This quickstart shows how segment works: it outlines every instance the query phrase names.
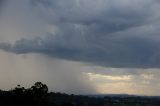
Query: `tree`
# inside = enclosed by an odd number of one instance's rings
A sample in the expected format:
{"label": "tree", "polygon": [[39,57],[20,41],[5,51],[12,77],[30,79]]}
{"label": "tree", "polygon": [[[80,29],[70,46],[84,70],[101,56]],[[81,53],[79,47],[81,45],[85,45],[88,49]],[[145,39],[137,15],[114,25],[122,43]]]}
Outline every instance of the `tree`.
{"label": "tree", "polygon": [[47,106],[48,102],[48,97],[47,99],[48,93],[48,89],[47,85],[46,85],[41,82],[36,82],[30,89],[29,91],[31,91],[33,100],[37,106],[43,106],[45,104]]}
{"label": "tree", "polygon": [[41,82],[36,82],[31,88],[31,89],[35,95],[40,96],[38,97],[46,95],[48,93],[48,89],[47,85],[46,85]]}

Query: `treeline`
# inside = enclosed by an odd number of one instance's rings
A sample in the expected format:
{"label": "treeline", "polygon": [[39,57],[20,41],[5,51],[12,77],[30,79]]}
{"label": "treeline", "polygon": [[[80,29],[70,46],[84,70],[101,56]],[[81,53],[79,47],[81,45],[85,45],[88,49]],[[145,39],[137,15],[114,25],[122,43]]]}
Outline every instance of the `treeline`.
{"label": "treeline", "polygon": [[156,97],[157,98],[151,97],[128,97],[120,97],[122,96],[116,97],[109,96],[101,97],[97,97],[99,96],[94,97],[90,96],[74,95],[73,94],[69,95],[68,94],[60,93],[48,92],[48,86],[40,82],[36,82],[32,87],[25,89],[27,88],[22,87],[19,85],[13,89],[8,91],[4,91],[0,90],[0,106],[160,106],[160,98]]}
{"label": "treeline", "polygon": [[8,91],[2,91],[1,89],[0,94],[0,106],[52,106],[50,105],[54,106],[55,105],[50,104],[48,98],[48,89],[47,85],[44,84],[40,82],[36,82],[31,88],[26,89],[23,87],[22,87],[19,85],[13,89]]}
{"label": "treeline", "polygon": [[36,82],[32,87],[25,89],[27,88],[22,87],[19,85],[13,89],[12,89],[8,91],[4,91],[0,90],[0,106],[90,106],[100,106],[102,100],[97,98],[93,98],[86,96],[70,95],[64,93],[60,93],[48,92],[48,86],[40,82]]}

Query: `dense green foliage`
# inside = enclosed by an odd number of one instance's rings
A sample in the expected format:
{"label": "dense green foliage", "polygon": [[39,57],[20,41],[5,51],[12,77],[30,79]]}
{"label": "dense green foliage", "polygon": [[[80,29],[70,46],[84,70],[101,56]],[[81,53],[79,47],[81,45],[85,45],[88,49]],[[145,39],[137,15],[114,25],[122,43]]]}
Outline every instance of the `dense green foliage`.
{"label": "dense green foliage", "polygon": [[48,86],[40,82],[36,82],[31,88],[25,89],[26,88],[19,86],[21,85],[17,85],[17,87],[11,90],[7,91],[0,91],[0,106],[160,106],[160,98],[158,97],[149,97],[131,96],[102,96],[104,97],[98,96],[89,96],[71,95],[60,93],[52,93],[54,92],[48,93]]}

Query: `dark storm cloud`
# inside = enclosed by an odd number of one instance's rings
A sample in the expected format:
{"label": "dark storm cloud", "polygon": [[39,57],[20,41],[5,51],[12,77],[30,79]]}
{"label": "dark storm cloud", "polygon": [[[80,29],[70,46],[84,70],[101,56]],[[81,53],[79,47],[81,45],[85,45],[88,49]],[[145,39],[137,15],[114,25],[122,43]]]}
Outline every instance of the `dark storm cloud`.
{"label": "dark storm cloud", "polygon": [[0,11],[4,5],[4,2],[7,2],[4,0],[0,0]]}
{"label": "dark storm cloud", "polygon": [[[160,56],[158,51],[160,50],[158,45],[160,44],[157,42],[152,41],[149,39],[131,38],[127,38],[119,40],[113,40],[106,42],[105,43],[106,39],[95,42],[90,41],[86,43],[82,41],[80,45],[75,44],[76,42],[69,40],[71,39],[66,39],[60,40],[62,39],[56,39],[52,36],[49,36],[44,39],[39,38],[39,39],[30,40],[22,39],[16,42],[13,46],[8,44],[1,44],[1,49],[19,54],[28,53],[40,53],[55,57],[69,60],[73,60],[91,63],[99,65],[114,67],[141,67],[143,68],[160,67]],[[84,44],[82,43],[85,43],[83,47],[80,47]],[[64,43],[59,43],[62,42]]]}
{"label": "dark storm cloud", "polygon": [[39,10],[43,9],[43,10],[47,11],[47,13],[43,13],[45,18],[46,18],[49,23],[55,24],[60,27],[63,25],[68,26],[68,24],[76,24],[81,25],[85,28],[88,33],[88,35],[90,34],[99,35],[97,36],[104,35],[106,36],[107,33],[115,32],[119,31],[138,26],[145,24],[150,21],[154,19],[155,18],[152,19],[153,12],[154,12],[153,7],[155,3],[156,2],[152,2],[149,0],[146,1],[142,0],[140,2],[136,0],[134,1],[128,2],[128,0],[122,0],[122,2],[118,2],[115,0],[102,0],[98,1],[98,0],[94,1],[94,2],[90,0],[70,0],[66,2],[65,0],[53,0],[55,1],[49,0],[45,0],[47,1],[41,0],[36,0],[31,2],[35,6],[39,7]]}
{"label": "dark storm cloud", "polygon": [[60,58],[68,60],[74,60],[93,64],[100,65],[108,67],[126,67],[139,68],[137,67],[146,68],[155,68],[160,67],[160,59],[159,36],[159,15],[158,10],[160,6],[158,2],[154,0],[134,0],[136,1],[122,0],[120,3],[116,0],[95,0],[94,2],[91,0],[67,0],[69,1],[61,0],[35,0],[31,2],[31,8],[38,13],[39,17],[43,19],[48,25],[53,27],[54,32],[48,32],[51,34],[46,34],[45,37],[38,37],[31,40],[23,38],[17,41],[12,45],[8,43],[1,43],[0,48],[7,51],[12,52],[19,54],[28,53],[41,53],[53,57]]}

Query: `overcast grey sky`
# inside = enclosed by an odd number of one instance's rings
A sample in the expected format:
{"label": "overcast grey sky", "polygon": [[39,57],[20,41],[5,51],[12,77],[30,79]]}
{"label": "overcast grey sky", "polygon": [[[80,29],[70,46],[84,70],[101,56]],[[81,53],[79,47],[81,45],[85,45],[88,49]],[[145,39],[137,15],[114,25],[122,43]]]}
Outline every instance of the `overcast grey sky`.
{"label": "overcast grey sky", "polygon": [[[5,2],[1,2],[0,15],[0,54],[2,77],[3,75],[0,85],[5,89],[10,87],[17,83],[21,83],[26,86],[38,80],[46,82],[49,86],[51,90],[60,91],[70,93],[77,93],[81,94],[92,93],[125,93],[134,94],[159,95],[160,86],[159,82],[160,55],[160,13],[159,15],[160,3],[158,0],[110,0],[36,0],[6,0]],[[5,82],[6,79],[10,80]]]}

